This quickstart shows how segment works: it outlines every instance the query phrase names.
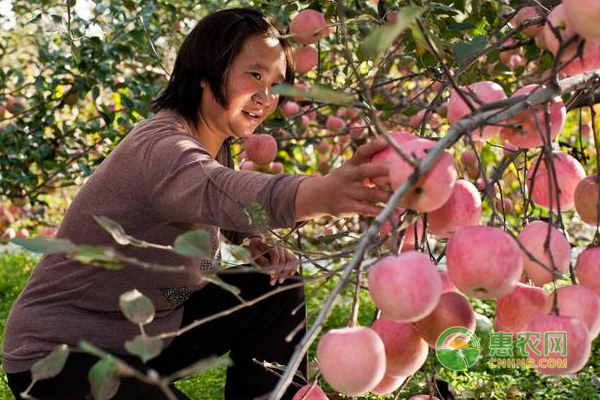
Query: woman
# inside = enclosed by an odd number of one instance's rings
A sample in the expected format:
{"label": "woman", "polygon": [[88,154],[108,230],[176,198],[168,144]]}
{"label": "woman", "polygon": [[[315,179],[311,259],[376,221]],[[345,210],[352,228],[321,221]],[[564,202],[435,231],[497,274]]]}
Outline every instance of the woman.
{"label": "woman", "polygon": [[[186,272],[159,272],[131,265],[118,272],[83,264],[59,255],[44,255],[12,309],[5,332],[3,367],[16,397],[31,384],[30,367],[59,344],[66,343],[71,350],[64,369],[57,377],[36,382],[30,394],[43,400],[92,398],[86,373],[98,359],[77,349],[83,339],[143,370],[149,367],[166,376],[206,357],[231,352],[225,391],[226,399],[252,399],[272,391],[279,377],[253,360],[286,364],[303,332],[298,332],[289,343],[284,339],[304,321],[304,312],[294,312],[304,303],[302,288],[284,291],[244,309],[202,325],[174,338],[166,337],[162,353],[144,365],[124,349],[125,342],[140,334],[139,327],[125,319],[119,307],[119,295],[135,288],[151,299],[157,311],[154,320],[143,327],[148,336],[175,331],[191,322],[239,304],[237,297],[202,278],[201,270],[218,269],[219,230],[236,244],[251,236],[249,248],[260,265],[279,266],[278,284],[295,271],[295,256],[283,248],[268,246],[249,222],[243,208],[258,201],[267,214],[269,229],[295,226],[296,222],[326,215],[342,216],[351,214],[376,215],[381,209],[374,204],[388,199],[389,193],[363,185],[364,178],[387,175],[387,167],[368,163],[370,156],[386,146],[382,140],[361,146],[351,160],[329,175],[322,177],[265,174],[233,170],[228,144],[229,138],[247,138],[276,109],[279,97],[271,92],[273,86],[294,80],[290,45],[258,11],[247,9],[222,10],[201,20],[181,46],[168,87],[155,102],[157,114],[132,130],[85,183],[69,208],[57,236],[81,244],[112,246],[127,256],[162,265],[186,265]],[[95,222],[93,215],[103,215],[120,223],[128,234],[148,242],[171,245],[177,236],[190,230],[205,229],[211,234],[211,254],[203,259],[187,258],[165,250],[116,245],[111,236]],[[238,287],[245,300],[268,293],[275,281],[266,274],[222,274],[223,281]],[[155,387],[124,376],[115,399],[165,399],[165,393]],[[291,387],[284,398],[291,398],[295,390]],[[306,362],[301,369],[306,374]]]}

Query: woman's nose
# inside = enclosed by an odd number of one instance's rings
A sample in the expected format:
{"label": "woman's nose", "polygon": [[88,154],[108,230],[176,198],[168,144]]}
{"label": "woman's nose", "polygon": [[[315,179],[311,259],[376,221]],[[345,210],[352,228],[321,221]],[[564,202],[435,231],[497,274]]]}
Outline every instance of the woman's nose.
{"label": "woman's nose", "polygon": [[255,94],[253,97],[256,102],[265,107],[269,107],[272,102],[274,98],[274,96],[271,91],[272,90],[268,87],[261,87]]}

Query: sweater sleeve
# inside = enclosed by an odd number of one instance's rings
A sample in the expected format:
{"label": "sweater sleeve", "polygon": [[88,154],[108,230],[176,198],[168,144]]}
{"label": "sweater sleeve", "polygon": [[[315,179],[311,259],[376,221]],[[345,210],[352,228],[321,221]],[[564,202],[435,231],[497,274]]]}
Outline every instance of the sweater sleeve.
{"label": "sweater sleeve", "polygon": [[164,136],[150,145],[144,155],[144,171],[145,187],[155,212],[160,219],[168,221],[208,224],[239,232],[256,232],[243,209],[254,202],[258,202],[267,213],[269,229],[295,226],[295,214],[294,201],[299,182],[307,176],[283,174],[272,175],[249,171],[235,171],[217,162],[195,139],[179,132]]}

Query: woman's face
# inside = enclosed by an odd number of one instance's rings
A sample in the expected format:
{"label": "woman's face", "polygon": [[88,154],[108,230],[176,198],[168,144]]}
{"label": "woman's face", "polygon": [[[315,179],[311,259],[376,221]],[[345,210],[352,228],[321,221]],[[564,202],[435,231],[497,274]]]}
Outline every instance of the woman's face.
{"label": "woman's face", "polygon": [[208,83],[203,81],[202,86],[203,90],[201,108],[202,121],[213,134],[217,134],[224,139],[231,137],[245,138],[251,135],[255,130],[277,107],[278,95],[272,94],[272,87],[285,81],[286,61],[283,49],[278,39],[270,37],[253,36],[245,40],[241,51],[233,62],[226,77],[226,87],[224,93],[229,102],[229,106],[226,110],[215,99]]}

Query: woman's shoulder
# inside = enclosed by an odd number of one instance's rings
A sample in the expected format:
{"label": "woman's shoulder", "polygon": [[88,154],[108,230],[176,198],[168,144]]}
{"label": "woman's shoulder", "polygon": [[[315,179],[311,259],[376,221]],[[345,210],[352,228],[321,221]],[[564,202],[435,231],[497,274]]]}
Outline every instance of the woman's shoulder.
{"label": "woman's shoulder", "polygon": [[191,137],[191,134],[189,128],[182,117],[176,112],[172,110],[163,109],[152,116],[140,122],[136,126],[131,132],[129,136],[149,136],[156,135],[161,136],[176,134],[185,135]]}
{"label": "woman's shoulder", "polygon": [[202,143],[195,138],[191,133],[183,117],[173,110],[163,109],[150,118],[142,121],[131,131],[126,139],[130,142],[130,146],[141,146],[144,150],[145,156],[149,153],[162,152],[178,152],[191,149],[208,154]]}

